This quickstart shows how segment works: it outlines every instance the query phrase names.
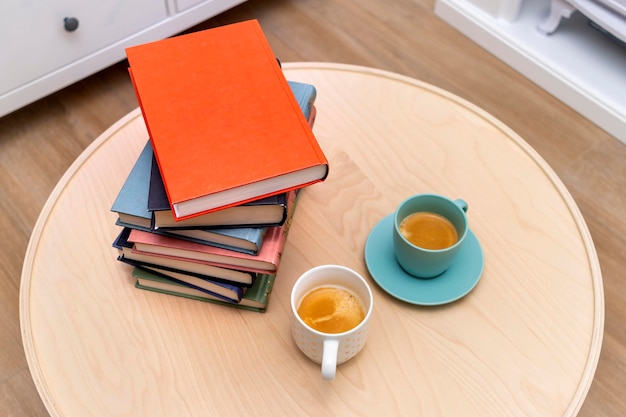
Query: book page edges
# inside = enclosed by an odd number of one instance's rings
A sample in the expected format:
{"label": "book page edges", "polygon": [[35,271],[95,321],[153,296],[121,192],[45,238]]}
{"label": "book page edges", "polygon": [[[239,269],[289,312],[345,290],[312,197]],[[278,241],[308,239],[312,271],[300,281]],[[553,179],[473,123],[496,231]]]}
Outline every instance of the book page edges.
{"label": "book page edges", "polygon": [[175,218],[179,220],[219,210],[269,196],[308,186],[325,180],[329,172],[328,162],[295,172],[281,175],[264,181],[251,183],[232,189],[186,201],[172,204]]}

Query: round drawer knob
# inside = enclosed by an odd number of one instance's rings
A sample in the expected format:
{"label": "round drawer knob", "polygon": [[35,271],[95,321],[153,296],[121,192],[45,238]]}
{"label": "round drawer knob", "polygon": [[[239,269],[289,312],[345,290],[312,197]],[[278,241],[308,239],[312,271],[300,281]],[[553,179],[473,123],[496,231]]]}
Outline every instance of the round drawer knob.
{"label": "round drawer knob", "polygon": [[71,32],[75,31],[78,28],[79,24],[79,20],[73,17],[65,17],[64,20],[64,27],[66,31]]}

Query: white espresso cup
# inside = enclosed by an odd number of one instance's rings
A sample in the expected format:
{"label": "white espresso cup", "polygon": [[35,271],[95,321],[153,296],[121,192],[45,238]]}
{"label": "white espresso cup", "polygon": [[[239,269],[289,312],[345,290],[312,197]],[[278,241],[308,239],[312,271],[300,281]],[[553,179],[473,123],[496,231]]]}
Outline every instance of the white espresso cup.
{"label": "white espresso cup", "polygon": [[[322,377],[327,380],[334,380],[337,365],[346,362],[362,350],[366,341],[370,319],[373,308],[373,299],[371,289],[363,277],[352,269],[337,265],[323,265],[312,268],[301,275],[292,288],[291,298],[292,318],[292,336],[299,349],[311,360],[320,364]],[[306,324],[298,314],[298,309],[303,298],[310,292],[316,288],[335,287],[348,290],[357,297],[364,311],[364,317],[359,324],[347,331],[340,333],[326,333],[315,329]]]}

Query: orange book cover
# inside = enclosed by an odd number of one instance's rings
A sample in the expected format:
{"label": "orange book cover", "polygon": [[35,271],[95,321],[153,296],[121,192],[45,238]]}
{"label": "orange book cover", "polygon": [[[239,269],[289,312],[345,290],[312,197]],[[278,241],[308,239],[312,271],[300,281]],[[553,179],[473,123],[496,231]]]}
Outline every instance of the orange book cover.
{"label": "orange book cover", "polygon": [[177,219],[187,218],[309,185],[325,179],[328,174],[328,163],[284,76],[258,21],[251,20],[132,47],[126,50],[130,66],[129,70],[173,212]]}

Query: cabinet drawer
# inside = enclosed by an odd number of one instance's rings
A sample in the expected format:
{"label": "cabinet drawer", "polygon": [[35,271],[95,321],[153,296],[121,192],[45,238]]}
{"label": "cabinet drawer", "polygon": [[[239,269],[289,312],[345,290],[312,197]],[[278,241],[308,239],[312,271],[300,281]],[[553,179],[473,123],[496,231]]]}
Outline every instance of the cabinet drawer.
{"label": "cabinet drawer", "polygon": [[[0,95],[87,56],[130,35],[166,19],[167,15],[165,0],[116,0],[98,1],[76,0],[55,1],[37,0],[12,0],[0,2],[0,24],[6,37],[0,43]],[[72,32],[64,27],[64,18],[75,18],[78,22],[78,27]]]}
{"label": "cabinet drawer", "polygon": [[178,12],[181,12],[186,10],[200,3],[205,0],[176,0],[176,7]]}

